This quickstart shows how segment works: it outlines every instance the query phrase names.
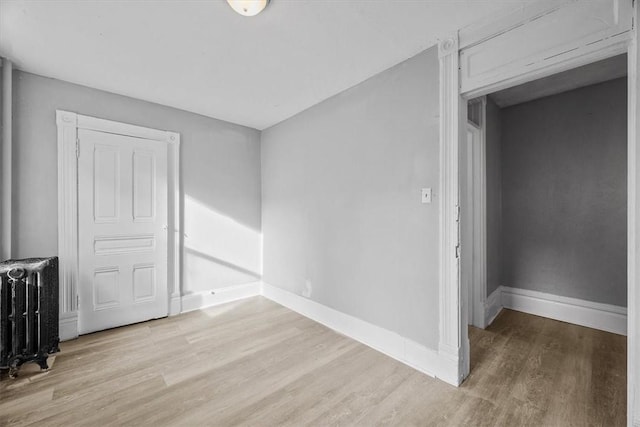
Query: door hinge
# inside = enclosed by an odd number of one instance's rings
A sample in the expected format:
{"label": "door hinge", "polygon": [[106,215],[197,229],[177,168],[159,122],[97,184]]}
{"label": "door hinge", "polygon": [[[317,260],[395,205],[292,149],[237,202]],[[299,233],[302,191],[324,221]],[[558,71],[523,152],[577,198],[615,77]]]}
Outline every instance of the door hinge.
{"label": "door hinge", "polygon": [[455,256],[456,258],[460,258],[460,244],[457,244],[455,247]]}
{"label": "door hinge", "polygon": [[76,157],[79,158],[79,139],[77,136],[76,141]]}
{"label": "door hinge", "polygon": [[458,222],[460,221],[460,205],[456,205],[455,217],[455,221]]}
{"label": "door hinge", "polygon": [[76,309],[80,308],[79,307],[79,295],[77,295],[76,298]]}

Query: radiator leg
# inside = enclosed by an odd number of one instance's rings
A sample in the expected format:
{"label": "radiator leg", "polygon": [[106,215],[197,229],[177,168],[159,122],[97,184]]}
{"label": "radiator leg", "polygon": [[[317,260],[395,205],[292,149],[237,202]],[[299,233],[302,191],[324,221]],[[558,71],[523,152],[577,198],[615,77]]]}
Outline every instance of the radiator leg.
{"label": "radiator leg", "polygon": [[9,378],[13,379],[17,378],[19,369],[17,366],[11,366],[9,369]]}
{"label": "radiator leg", "polygon": [[48,370],[49,368],[47,361],[47,356],[44,356],[44,357],[37,360],[36,361],[39,366],[40,366],[41,370]]}

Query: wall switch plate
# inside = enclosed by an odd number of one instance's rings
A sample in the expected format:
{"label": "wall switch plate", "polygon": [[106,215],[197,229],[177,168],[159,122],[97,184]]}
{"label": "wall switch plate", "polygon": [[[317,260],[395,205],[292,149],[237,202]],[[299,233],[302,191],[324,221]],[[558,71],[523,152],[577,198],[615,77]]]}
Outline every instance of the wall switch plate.
{"label": "wall switch plate", "polygon": [[421,194],[421,199],[422,203],[431,203],[432,201],[432,189],[430,188],[423,188]]}

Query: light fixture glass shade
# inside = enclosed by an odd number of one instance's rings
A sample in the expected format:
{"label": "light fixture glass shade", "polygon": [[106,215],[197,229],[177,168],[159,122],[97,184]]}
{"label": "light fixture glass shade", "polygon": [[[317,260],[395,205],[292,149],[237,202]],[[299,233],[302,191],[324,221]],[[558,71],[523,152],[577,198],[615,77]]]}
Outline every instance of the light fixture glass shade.
{"label": "light fixture glass shade", "polygon": [[238,13],[244,16],[254,16],[261,12],[266,7],[270,0],[227,0],[228,4]]}

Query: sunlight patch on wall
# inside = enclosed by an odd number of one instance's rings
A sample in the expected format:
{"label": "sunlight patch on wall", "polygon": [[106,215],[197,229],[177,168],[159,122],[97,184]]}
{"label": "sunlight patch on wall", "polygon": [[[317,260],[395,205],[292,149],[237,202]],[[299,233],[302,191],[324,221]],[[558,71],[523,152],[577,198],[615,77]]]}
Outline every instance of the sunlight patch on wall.
{"label": "sunlight patch on wall", "polygon": [[186,194],[184,209],[184,263],[183,267],[184,275],[184,293],[191,293],[255,281],[261,277],[261,246],[262,236],[260,232],[241,224],[233,219],[218,212]]}

